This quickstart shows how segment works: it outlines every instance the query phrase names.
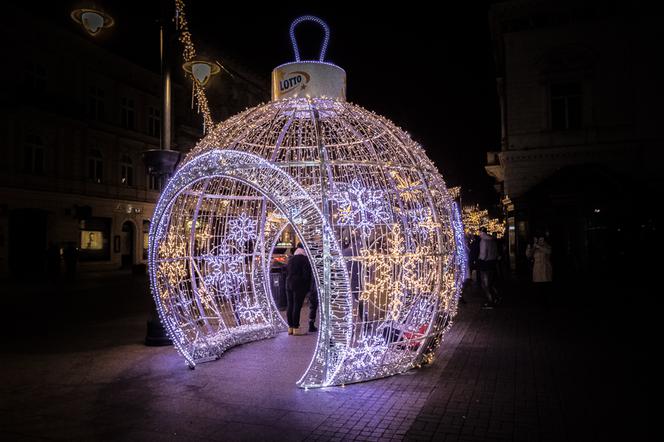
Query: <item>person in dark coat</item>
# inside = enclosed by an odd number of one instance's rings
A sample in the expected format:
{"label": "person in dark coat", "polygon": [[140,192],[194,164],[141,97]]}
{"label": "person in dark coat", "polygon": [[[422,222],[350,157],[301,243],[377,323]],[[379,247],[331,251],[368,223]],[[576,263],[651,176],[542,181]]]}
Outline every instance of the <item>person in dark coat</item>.
{"label": "person in dark coat", "polygon": [[480,250],[480,237],[477,235],[472,235],[469,239],[469,266],[471,274],[471,278],[475,286],[479,286],[480,284],[479,254]]}
{"label": "person in dark coat", "polygon": [[315,279],[312,274],[311,280],[311,284],[310,289],[307,296],[309,301],[309,327],[308,331],[313,333],[318,331],[318,329],[315,325],[316,317],[316,312],[318,308],[318,294]]}
{"label": "person in dark coat", "polygon": [[478,260],[479,265],[481,286],[487,298],[487,302],[482,306],[487,309],[491,309],[498,302],[498,294],[495,283],[496,275],[496,265],[498,257],[498,248],[496,238],[488,234],[486,227],[480,227],[480,250]]}
{"label": "person in dark coat", "polygon": [[63,252],[63,257],[66,271],[67,279],[71,281],[75,280],[76,273],[76,269],[78,258],[78,250],[72,242],[68,243]]}
{"label": "person in dark coat", "polygon": [[305,298],[311,287],[312,273],[310,264],[305,252],[301,244],[299,244],[296,249],[294,255],[290,257],[287,266],[286,286],[287,300],[287,313],[288,331],[289,335],[296,335],[301,334],[299,330],[300,312]]}
{"label": "person in dark coat", "polygon": [[48,248],[46,252],[47,262],[47,268],[49,279],[52,281],[58,281],[60,274],[60,263],[61,261],[60,250],[55,243],[49,242]]}

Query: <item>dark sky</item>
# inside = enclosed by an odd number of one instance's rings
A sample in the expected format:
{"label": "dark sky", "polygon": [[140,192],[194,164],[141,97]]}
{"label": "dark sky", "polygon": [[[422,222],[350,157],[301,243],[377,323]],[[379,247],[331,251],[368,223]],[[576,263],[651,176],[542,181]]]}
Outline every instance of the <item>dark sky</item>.
{"label": "dark sky", "polygon": [[[476,201],[487,205],[497,202],[491,179],[484,173],[485,151],[499,149],[499,112],[495,88],[495,77],[488,25],[488,2],[441,2],[433,9],[428,2],[401,2],[371,11],[357,8],[363,2],[310,2],[274,1],[269,8],[256,2],[233,2],[185,1],[192,35],[198,51],[221,61],[229,57],[268,79],[273,67],[294,59],[287,31],[291,21],[301,15],[310,14],[320,16],[331,27],[331,39],[326,59],[344,68],[348,76],[348,100],[390,118],[423,145],[439,167],[449,185],[463,185],[465,202]],[[158,61],[158,34],[156,21],[159,15],[159,0],[99,2],[95,3],[113,15],[118,24],[100,43],[144,64],[156,66]],[[321,33],[314,25],[304,23],[297,28],[302,58],[317,58]],[[67,20],[67,2],[52,2],[46,9],[52,17],[60,11]],[[165,1],[169,12],[173,11],[173,1]],[[80,5],[71,1],[69,8]]]}

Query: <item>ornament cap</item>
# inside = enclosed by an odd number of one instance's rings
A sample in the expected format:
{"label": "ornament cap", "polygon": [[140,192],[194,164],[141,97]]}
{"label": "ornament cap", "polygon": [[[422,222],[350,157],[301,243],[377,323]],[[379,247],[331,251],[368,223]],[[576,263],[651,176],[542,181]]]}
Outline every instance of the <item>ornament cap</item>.
{"label": "ornament cap", "polygon": [[329,98],[346,101],[346,72],[341,68],[331,63],[312,61],[300,61],[284,64],[275,68],[272,72],[272,99],[277,100],[283,98]]}
{"label": "ornament cap", "polygon": [[[291,24],[289,32],[294,54],[295,61],[276,67],[272,73],[272,100],[284,98],[328,98],[346,101],[346,72],[341,68],[324,60],[329,41],[330,31],[326,23],[318,17],[306,15],[295,19]],[[296,28],[301,22],[309,21],[320,25],[324,32],[324,36],[318,60],[301,60],[295,32]]]}

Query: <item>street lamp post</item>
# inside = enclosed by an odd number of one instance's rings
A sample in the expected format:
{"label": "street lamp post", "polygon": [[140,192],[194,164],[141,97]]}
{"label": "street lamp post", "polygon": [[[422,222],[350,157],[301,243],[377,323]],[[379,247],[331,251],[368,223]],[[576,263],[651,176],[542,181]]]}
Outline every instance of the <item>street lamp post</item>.
{"label": "street lamp post", "polygon": [[[171,149],[172,133],[172,91],[170,57],[171,42],[174,36],[168,32],[168,18],[162,6],[161,17],[160,40],[161,81],[162,95],[162,122],[160,133],[160,148],[147,150],[143,155],[143,160],[149,174],[167,180],[172,174],[180,158],[180,153]],[[155,304],[151,302],[151,314],[147,321],[145,344],[151,346],[171,345],[173,343],[168,336],[165,329],[158,316]]]}
{"label": "street lamp post", "polygon": [[169,30],[168,25],[169,21],[165,8],[162,8],[162,13],[160,31],[160,51],[161,71],[162,105],[162,123],[160,133],[160,148],[148,150],[144,152],[143,159],[149,174],[162,177],[169,177],[175,169],[180,157],[180,152],[171,150],[172,132],[172,103],[171,58],[171,43],[175,37]]}
{"label": "street lamp post", "polygon": [[[162,88],[162,124],[160,132],[160,144],[159,149],[152,149],[144,152],[143,159],[149,174],[159,177],[166,178],[172,174],[180,158],[180,153],[171,149],[172,132],[171,134],[172,122],[171,118],[172,110],[171,79],[169,60],[170,39],[166,37],[167,29],[165,25],[168,21],[164,3],[162,2],[160,37],[161,76]],[[85,8],[72,11],[70,16],[76,22],[91,36],[96,36],[104,29],[113,26],[114,20],[110,15],[98,9]],[[145,343],[152,346],[168,345],[172,343],[158,317],[154,303],[151,303],[152,309],[150,316],[147,322],[147,329]]]}

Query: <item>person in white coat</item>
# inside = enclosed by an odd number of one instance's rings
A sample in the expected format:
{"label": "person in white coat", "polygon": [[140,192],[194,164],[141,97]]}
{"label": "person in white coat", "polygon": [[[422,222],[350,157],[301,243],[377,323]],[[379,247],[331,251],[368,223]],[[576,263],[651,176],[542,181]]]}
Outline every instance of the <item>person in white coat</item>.
{"label": "person in white coat", "polygon": [[533,260],[533,268],[532,279],[534,283],[546,283],[552,281],[551,246],[546,241],[544,237],[540,237],[534,243],[532,252]]}

